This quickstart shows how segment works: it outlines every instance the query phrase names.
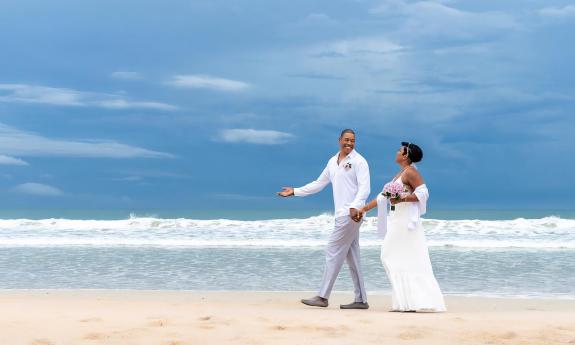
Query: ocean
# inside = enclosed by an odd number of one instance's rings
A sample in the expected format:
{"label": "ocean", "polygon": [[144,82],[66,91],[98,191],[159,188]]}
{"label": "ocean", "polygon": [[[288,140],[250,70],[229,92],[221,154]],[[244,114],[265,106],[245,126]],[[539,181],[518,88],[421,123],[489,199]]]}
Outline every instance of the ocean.
{"label": "ocean", "polygon": [[[131,212],[124,210],[20,210],[0,212],[0,289],[131,289],[154,290],[200,290],[315,291],[319,285],[324,263],[323,250],[333,225],[333,216],[328,213],[310,211],[244,210],[211,211],[153,210]],[[428,213],[423,221],[435,274],[444,294],[515,297],[575,298],[575,210],[436,210]],[[388,292],[390,287],[379,259],[380,240],[376,234],[376,218],[368,217],[361,229],[360,243],[365,282],[368,293]],[[340,291],[351,291],[353,286],[345,263],[334,289]]]}

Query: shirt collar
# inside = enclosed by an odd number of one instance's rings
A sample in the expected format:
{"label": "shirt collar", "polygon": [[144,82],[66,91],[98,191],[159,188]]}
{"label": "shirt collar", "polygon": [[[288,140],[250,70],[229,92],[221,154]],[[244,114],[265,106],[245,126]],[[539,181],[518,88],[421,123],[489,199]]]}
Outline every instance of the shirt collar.
{"label": "shirt collar", "polygon": [[[344,160],[349,158],[350,159],[354,158],[357,153],[354,148],[344,159]],[[339,158],[339,152],[341,151],[338,151],[334,156],[337,161],[338,156]]]}

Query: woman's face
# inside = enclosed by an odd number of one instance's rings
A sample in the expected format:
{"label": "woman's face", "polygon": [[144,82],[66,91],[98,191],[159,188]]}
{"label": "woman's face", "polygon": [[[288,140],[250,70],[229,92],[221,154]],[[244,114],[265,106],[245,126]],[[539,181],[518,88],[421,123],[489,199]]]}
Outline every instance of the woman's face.
{"label": "woman's face", "polygon": [[402,146],[401,145],[396,154],[396,158],[395,159],[396,163],[400,163],[406,160],[406,154],[405,156],[406,151],[406,147]]}

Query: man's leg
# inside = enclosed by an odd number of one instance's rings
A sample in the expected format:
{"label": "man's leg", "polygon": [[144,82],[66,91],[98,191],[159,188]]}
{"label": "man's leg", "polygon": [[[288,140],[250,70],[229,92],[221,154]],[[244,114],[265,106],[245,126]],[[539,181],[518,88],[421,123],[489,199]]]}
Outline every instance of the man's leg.
{"label": "man's leg", "polygon": [[359,238],[359,232],[358,230],[357,236],[352,243],[350,247],[346,258],[350,271],[354,286],[355,299],[354,302],[358,302],[367,303],[367,296],[365,288],[364,283],[361,267],[360,255]]}
{"label": "man's leg", "polygon": [[343,264],[348,254],[351,244],[358,235],[359,227],[351,218],[346,216],[347,217],[342,217],[336,218],[335,223],[334,230],[331,235],[326,250],[326,263],[321,286],[318,295],[323,298],[328,299],[336,279]]}

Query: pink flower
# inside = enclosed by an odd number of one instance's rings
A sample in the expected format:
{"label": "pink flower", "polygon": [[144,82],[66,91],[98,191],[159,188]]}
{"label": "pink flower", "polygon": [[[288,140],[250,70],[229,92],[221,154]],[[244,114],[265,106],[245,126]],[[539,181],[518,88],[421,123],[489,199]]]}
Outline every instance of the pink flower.
{"label": "pink flower", "polygon": [[[381,194],[389,199],[400,199],[401,195],[404,191],[404,189],[403,185],[397,182],[388,182],[384,187],[382,192],[383,193]],[[392,205],[391,208],[392,211],[395,210],[395,205]]]}
{"label": "pink flower", "polygon": [[393,197],[396,198],[400,196],[400,194],[404,192],[404,188],[402,184],[395,182],[390,182],[385,185],[383,191],[383,195],[389,198]]}

